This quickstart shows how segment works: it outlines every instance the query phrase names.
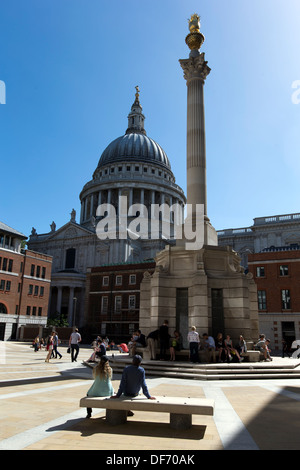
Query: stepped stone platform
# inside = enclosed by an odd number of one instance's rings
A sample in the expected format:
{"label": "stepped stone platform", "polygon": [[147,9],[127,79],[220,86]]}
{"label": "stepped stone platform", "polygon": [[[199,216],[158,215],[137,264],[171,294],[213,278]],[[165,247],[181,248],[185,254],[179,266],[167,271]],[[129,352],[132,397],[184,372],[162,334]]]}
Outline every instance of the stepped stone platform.
{"label": "stepped stone platform", "polygon": [[[147,376],[151,376],[171,378],[178,378],[196,380],[210,380],[259,379],[266,378],[264,379],[300,378],[300,359],[273,357],[272,362],[265,362],[225,363],[214,363],[206,364],[202,363],[196,364],[178,361],[142,360],[142,366],[145,370]],[[132,363],[132,358],[127,355],[116,355],[110,357],[110,364],[113,369],[114,374],[121,373],[126,366]],[[96,363],[83,362],[87,366],[93,368]]]}

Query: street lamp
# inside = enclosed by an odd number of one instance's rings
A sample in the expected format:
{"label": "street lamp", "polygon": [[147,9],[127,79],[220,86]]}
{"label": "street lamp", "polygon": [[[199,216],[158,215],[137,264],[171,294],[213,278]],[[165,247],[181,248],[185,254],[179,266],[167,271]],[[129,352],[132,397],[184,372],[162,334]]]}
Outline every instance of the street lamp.
{"label": "street lamp", "polygon": [[73,297],[74,305],[73,319],[72,326],[75,326],[76,312],[77,298],[75,297]]}

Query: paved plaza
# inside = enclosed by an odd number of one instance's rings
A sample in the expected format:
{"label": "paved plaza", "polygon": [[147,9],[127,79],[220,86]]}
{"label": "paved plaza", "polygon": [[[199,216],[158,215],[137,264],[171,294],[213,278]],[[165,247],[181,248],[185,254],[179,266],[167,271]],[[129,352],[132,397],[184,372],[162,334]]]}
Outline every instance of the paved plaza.
{"label": "paved plaza", "polygon": [[[125,425],[109,426],[105,421],[105,410],[94,410],[92,419],[86,419],[86,410],[79,407],[79,401],[86,393],[92,383],[92,370],[81,363],[91,355],[91,349],[81,347],[77,363],[72,363],[65,347],[59,347],[63,355],[62,359],[52,359],[49,364],[45,363],[46,351],[35,352],[28,343],[0,342],[0,349],[0,424],[0,450],[86,450],[125,451],[171,451],[176,452],[210,450],[298,450],[300,446],[300,379],[273,379],[205,381],[152,377],[147,377],[147,382],[151,395],[161,395],[214,398],[215,402],[215,416],[193,416],[193,427],[186,431],[174,430],[169,427],[169,415],[164,413],[135,412]],[[120,381],[120,375],[113,375],[113,385],[116,392]],[[278,361],[293,361],[293,359],[285,359],[277,358]]]}

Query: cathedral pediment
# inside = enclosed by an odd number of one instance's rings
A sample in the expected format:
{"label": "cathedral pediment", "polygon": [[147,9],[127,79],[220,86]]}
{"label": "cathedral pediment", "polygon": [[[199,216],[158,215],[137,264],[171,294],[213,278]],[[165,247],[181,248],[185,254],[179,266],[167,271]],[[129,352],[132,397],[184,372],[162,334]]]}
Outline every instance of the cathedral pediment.
{"label": "cathedral pediment", "polygon": [[69,222],[57,230],[54,231],[49,234],[48,239],[49,240],[57,240],[81,237],[95,235],[95,233],[90,230],[83,227],[76,223],[72,222]]}

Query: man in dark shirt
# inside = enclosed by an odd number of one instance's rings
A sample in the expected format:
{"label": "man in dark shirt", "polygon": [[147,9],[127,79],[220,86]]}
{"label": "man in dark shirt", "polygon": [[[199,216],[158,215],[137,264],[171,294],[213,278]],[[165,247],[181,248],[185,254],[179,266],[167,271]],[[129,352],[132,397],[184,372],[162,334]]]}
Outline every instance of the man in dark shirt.
{"label": "man in dark shirt", "polygon": [[123,394],[129,397],[133,397],[137,396],[142,388],[144,395],[149,399],[154,399],[156,398],[151,396],[148,390],[145,379],[145,370],[140,366],[142,359],[138,354],[133,357],[132,365],[127,366],[123,371],[119,389],[116,395],[115,395],[110,398],[119,398]]}
{"label": "man in dark shirt", "polygon": [[159,331],[160,351],[160,360],[165,360],[166,358],[166,351],[169,347],[170,336],[168,332],[168,320],[165,320],[163,324],[160,326]]}

